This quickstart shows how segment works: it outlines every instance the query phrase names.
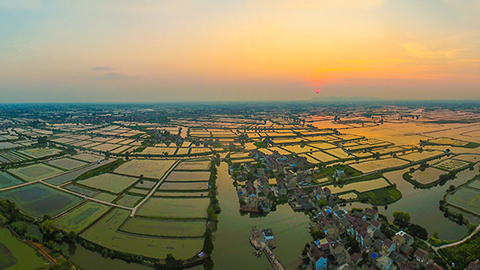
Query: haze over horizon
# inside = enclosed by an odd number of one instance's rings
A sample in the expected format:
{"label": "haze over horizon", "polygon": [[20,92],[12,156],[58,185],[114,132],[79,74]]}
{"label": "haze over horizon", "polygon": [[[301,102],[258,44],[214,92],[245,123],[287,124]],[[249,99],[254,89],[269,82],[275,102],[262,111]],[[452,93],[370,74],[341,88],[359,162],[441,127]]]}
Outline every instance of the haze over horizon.
{"label": "haze over horizon", "polygon": [[387,99],[445,99],[480,100],[480,1],[428,0],[424,1],[356,0],[335,1],[331,0],[239,0],[218,2],[185,0],[171,1],[142,0],[138,1],[115,0],[96,1],[22,0],[16,1],[0,0],[0,81],[1,103],[62,102],[157,102],[202,101],[287,100],[304,100],[328,96],[369,96]]}

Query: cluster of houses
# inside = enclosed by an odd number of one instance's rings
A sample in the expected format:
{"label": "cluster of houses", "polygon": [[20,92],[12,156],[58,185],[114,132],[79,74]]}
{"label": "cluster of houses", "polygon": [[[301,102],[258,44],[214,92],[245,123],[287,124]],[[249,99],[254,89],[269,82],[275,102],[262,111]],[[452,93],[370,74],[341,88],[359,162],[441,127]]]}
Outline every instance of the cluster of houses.
{"label": "cluster of houses", "polygon": [[268,199],[268,195],[272,193],[277,197],[284,197],[289,195],[289,190],[294,190],[294,195],[296,199],[291,204],[295,210],[311,209],[311,198],[297,187],[308,185],[312,182],[312,171],[308,162],[305,157],[298,157],[286,155],[281,155],[276,151],[269,155],[257,150],[252,150],[250,155],[259,162],[263,166],[254,166],[251,162],[247,162],[240,166],[235,167],[231,165],[229,171],[233,178],[238,181],[244,183],[237,187],[237,192],[241,206],[241,210],[247,212],[268,212],[272,206],[272,202]]}
{"label": "cluster of houses", "polygon": [[444,269],[429,259],[429,253],[423,249],[414,247],[415,238],[401,230],[389,239],[381,230],[382,224],[378,219],[379,215],[377,210],[368,208],[363,211],[356,210],[350,213],[343,208],[326,206],[314,216],[316,221],[311,230],[320,230],[324,237],[311,243],[307,253],[309,260],[309,267],[316,270],[339,269],[358,269],[361,265],[364,269],[375,270],[412,270],[416,269],[439,270]]}

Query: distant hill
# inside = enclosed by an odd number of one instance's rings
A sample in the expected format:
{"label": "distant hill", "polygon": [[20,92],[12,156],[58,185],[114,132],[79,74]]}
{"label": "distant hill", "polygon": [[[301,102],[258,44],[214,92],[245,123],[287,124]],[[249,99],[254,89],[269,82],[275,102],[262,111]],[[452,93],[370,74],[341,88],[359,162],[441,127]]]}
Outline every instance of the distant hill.
{"label": "distant hill", "polygon": [[364,96],[348,97],[331,96],[328,96],[324,97],[316,97],[305,101],[314,102],[342,102],[340,103],[347,102],[369,102],[384,101],[386,100],[381,98],[375,97]]}

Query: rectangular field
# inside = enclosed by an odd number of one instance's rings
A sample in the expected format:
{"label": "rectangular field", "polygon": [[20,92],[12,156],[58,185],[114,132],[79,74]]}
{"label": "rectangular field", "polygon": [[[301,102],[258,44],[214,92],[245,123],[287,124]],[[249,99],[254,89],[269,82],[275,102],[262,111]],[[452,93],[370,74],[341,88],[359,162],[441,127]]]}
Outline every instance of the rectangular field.
{"label": "rectangular field", "polygon": [[134,186],[137,188],[141,188],[150,189],[154,187],[157,182],[153,181],[143,180],[136,185]]}
{"label": "rectangular field", "polygon": [[373,171],[382,170],[388,168],[402,166],[407,164],[410,163],[406,161],[401,159],[391,158],[387,158],[389,159],[384,159],[368,161],[354,164],[350,164],[350,166],[364,173],[373,172]]}
{"label": "rectangular field", "polygon": [[183,238],[179,239],[171,238],[160,238],[129,234],[122,233],[117,231],[124,221],[128,218],[130,211],[122,209],[115,209],[88,230],[80,235],[87,240],[110,249],[155,258],[164,259],[166,254],[171,254],[178,259],[186,259],[194,256],[202,250],[204,242],[202,238],[195,238],[189,239]]}
{"label": "rectangular field", "polygon": [[211,162],[207,160],[205,161],[184,161],[179,164],[175,169],[175,170],[179,170],[194,171],[198,170],[202,171],[209,170],[211,163]]}
{"label": "rectangular field", "polygon": [[447,171],[452,171],[469,165],[469,162],[464,161],[460,160],[452,159],[448,159],[443,161],[442,161],[434,165],[437,168]]}
{"label": "rectangular field", "polygon": [[155,197],[148,199],[148,201],[140,207],[136,213],[140,216],[158,217],[171,218],[206,218],[207,213],[206,212],[207,208],[209,205],[209,200],[201,198],[202,199],[192,199],[162,198]]}
{"label": "rectangular field", "polygon": [[337,160],[337,158],[333,156],[328,154],[321,151],[316,151],[318,152],[309,153],[308,155],[322,162],[327,162],[335,160]]}
{"label": "rectangular field", "polygon": [[166,180],[167,181],[193,181],[208,181],[210,176],[210,172],[195,172],[177,171],[173,170],[169,175]]}
{"label": "rectangular field", "polygon": [[98,155],[89,154],[85,153],[81,153],[73,156],[71,158],[87,162],[91,162],[89,163],[100,161],[104,159],[102,156]]}
{"label": "rectangular field", "polygon": [[136,203],[144,197],[140,196],[137,196],[128,194],[124,194],[117,202],[116,200],[116,204],[128,207],[131,207],[135,206]]}
{"label": "rectangular field", "polygon": [[119,195],[114,195],[109,193],[101,192],[94,197],[95,199],[107,202],[111,202],[115,200],[118,196]]}
{"label": "rectangular field", "polygon": [[164,155],[166,152],[167,154],[168,155],[172,155],[175,153],[176,149],[177,148],[169,147],[146,147],[146,149],[141,153],[143,154],[160,155]]}
{"label": "rectangular field", "polygon": [[333,156],[335,156],[341,159],[343,159],[351,157],[345,151],[340,148],[333,148],[335,149],[325,150],[325,152]]}
{"label": "rectangular field", "polygon": [[18,185],[24,183],[24,182],[14,177],[7,173],[6,172],[0,171],[0,189],[12,186]]}
{"label": "rectangular field", "polygon": [[54,155],[60,152],[61,152],[61,150],[54,148],[38,148],[34,149],[30,149],[18,151],[29,156],[33,158],[41,158]]}
{"label": "rectangular field", "polygon": [[361,193],[364,192],[389,186],[390,184],[383,178],[380,178],[376,179],[367,181],[357,182],[345,185],[343,187],[335,186],[331,185],[327,186],[331,191],[333,193],[338,193],[348,191],[355,191],[355,190]]}
{"label": "rectangular field", "polygon": [[202,198],[206,198],[209,196],[208,192],[202,191],[204,192],[176,192],[161,190],[157,190],[153,195],[153,196],[160,197],[170,197],[168,198],[177,197],[191,197]]}
{"label": "rectangular field", "polygon": [[110,206],[95,202],[89,201],[65,215],[54,221],[54,225],[58,228],[63,230],[67,232],[73,231],[78,232],[83,230],[86,228],[110,209]]}
{"label": "rectangular field", "polygon": [[88,163],[83,162],[68,158],[61,158],[59,159],[58,159],[47,162],[47,164],[52,165],[61,169],[67,170],[71,170],[77,168],[87,165]]}
{"label": "rectangular field", "polygon": [[286,146],[282,146],[281,148],[285,149],[287,151],[298,154],[303,153],[309,152],[315,150],[317,150],[313,148],[308,146],[301,147],[300,145],[290,145]]}
{"label": "rectangular field", "polygon": [[125,222],[119,230],[122,231],[135,234],[144,235],[164,237],[177,237],[181,238],[190,237],[203,237],[205,232],[206,226],[206,220],[191,220],[187,221],[175,220],[166,220],[150,219],[140,218],[136,218],[129,218],[126,223]]}
{"label": "rectangular field", "polygon": [[193,191],[208,190],[208,183],[206,182],[185,182],[181,183],[177,182],[164,182],[159,188],[158,190],[171,190],[186,191],[191,190]]}
{"label": "rectangular field", "polygon": [[135,159],[130,161],[123,164],[114,171],[117,173],[129,175],[136,176],[144,175],[144,177],[151,178],[160,179],[168,170],[175,162],[175,160],[145,160]]}
{"label": "rectangular field", "polygon": [[416,152],[400,156],[398,157],[400,158],[415,162],[422,160],[431,158],[437,156],[441,155],[443,153],[440,151],[425,151],[421,152]]}
{"label": "rectangular field", "polygon": [[106,173],[86,179],[87,180],[78,181],[79,184],[91,187],[97,189],[107,191],[118,194],[119,193],[126,189],[133,184],[138,181],[138,178],[119,175],[108,173]]}
{"label": "rectangular field", "polygon": [[15,175],[24,180],[29,182],[42,179],[53,176],[63,173],[64,172],[60,170],[52,167],[45,164],[39,163],[40,164],[35,164],[24,167],[17,168],[13,169],[10,169],[9,172]]}
{"label": "rectangular field", "polygon": [[84,200],[79,197],[54,189],[39,183],[34,184],[3,192],[0,193],[0,198],[7,199],[11,199],[21,211],[30,216],[38,217],[42,217],[46,214],[53,217],[71,208]]}
{"label": "rectangular field", "polygon": [[463,187],[458,190],[452,195],[452,194],[447,195],[447,202],[455,206],[466,209],[479,215],[480,215],[480,190],[472,189],[467,187]]}
{"label": "rectangular field", "polygon": [[99,193],[99,191],[94,190],[85,188],[74,184],[70,184],[63,187],[64,189],[78,193],[84,196],[90,197],[94,197],[95,195]]}

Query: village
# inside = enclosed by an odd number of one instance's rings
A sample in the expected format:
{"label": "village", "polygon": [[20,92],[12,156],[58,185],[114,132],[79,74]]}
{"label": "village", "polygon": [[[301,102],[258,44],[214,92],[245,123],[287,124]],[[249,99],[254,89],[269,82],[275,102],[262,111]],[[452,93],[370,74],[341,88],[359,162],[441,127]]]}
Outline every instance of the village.
{"label": "village", "polygon": [[[320,187],[312,180],[312,176],[321,170],[308,162],[306,158],[293,155],[282,155],[275,151],[269,155],[256,149],[250,151],[249,156],[256,161],[229,166],[229,171],[237,185],[237,190],[240,206],[240,211],[250,213],[259,213],[266,214],[274,209],[276,203],[288,203],[294,211],[305,211],[310,215],[311,223],[311,235],[315,240],[306,244],[303,254],[303,264],[298,268],[316,270],[339,269],[345,270],[354,269],[383,270],[412,270],[416,269],[443,270],[444,268],[435,263],[425,246],[429,244],[425,241],[391,225],[386,217],[380,214],[377,207],[362,209],[353,208],[350,212],[342,207],[345,203],[327,187]],[[254,228],[251,233],[250,241],[256,250],[269,250],[265,254],[275,257],[270,249],[275,248],[274,235],[271,229],[258,230]],[[331,177],[334,182],[346,177],[345,171],[337,168]],[[480,260],[470,262],[468,270],[480,270]],[[283,269],[277,261],[271,265],[276,269]],[[398,217],[409,214],[401,212]],[[261,256],[261,252],[256,252],[255,256]],[[420,226],[413,224],[415,229]]]}

